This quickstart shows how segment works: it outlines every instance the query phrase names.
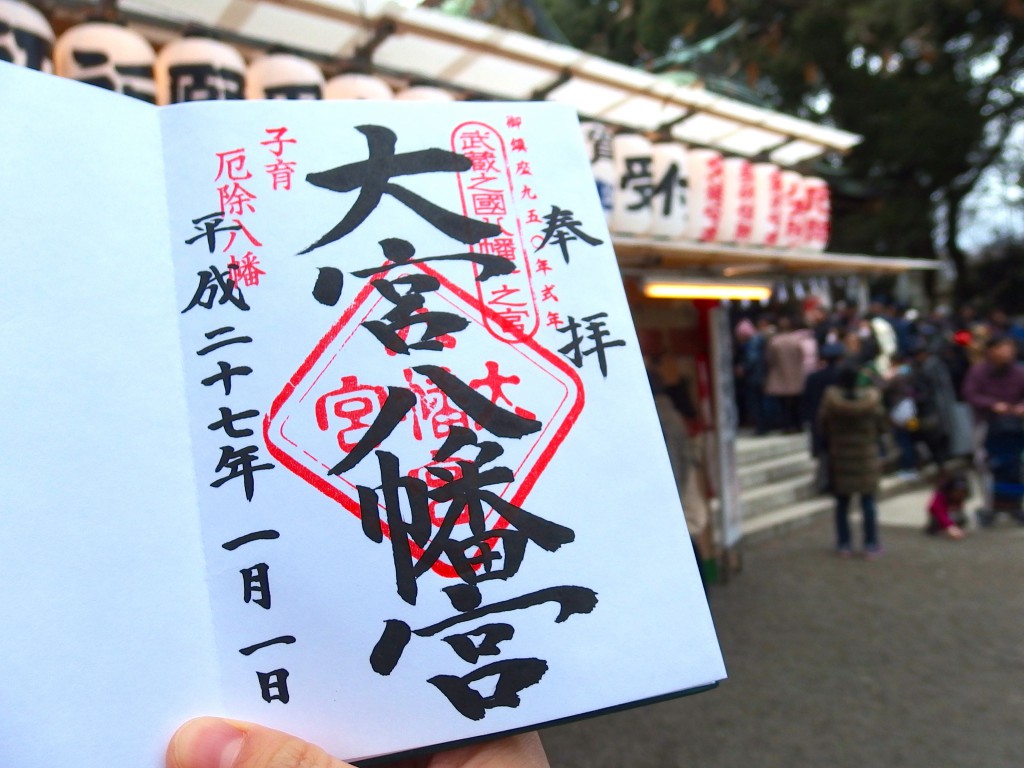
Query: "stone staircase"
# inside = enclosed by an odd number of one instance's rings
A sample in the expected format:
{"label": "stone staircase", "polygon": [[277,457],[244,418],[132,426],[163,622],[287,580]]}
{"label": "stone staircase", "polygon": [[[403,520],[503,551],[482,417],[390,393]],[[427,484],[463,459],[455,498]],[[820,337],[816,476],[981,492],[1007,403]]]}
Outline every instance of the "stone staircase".
{"label": "stone staircase", "polygon": [[[777,535],[795,527],[809,523],[818,516],[829,513],[835,508],[832,496],[815,493],[813,482],[815,463],[809,453],[807,435],[800,434],[740,437],[737,441],[736,454],[741,500],[743,508],[743,538],[748,542]],[[926,481],[889,475],[883,478],[879,492],[880,500],[920,486]]]}

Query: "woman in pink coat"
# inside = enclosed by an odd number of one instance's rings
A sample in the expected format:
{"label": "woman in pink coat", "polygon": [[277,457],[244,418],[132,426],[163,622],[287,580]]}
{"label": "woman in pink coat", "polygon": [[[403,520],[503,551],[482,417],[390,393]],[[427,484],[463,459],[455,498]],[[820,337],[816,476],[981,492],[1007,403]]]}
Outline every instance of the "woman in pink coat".
{"label": "woman in pink coat", "polygon": [[777,401],[781,428],[784,432],[793,433],[802,431],[801,414],[801,403],[807,375],[806,361],[808,344],[813,342],[810,331],[803,328],[795,328],[791,318],[781,317],[779,323],[779,331],[771,337],[766,348],[766,367],[765,394]]}

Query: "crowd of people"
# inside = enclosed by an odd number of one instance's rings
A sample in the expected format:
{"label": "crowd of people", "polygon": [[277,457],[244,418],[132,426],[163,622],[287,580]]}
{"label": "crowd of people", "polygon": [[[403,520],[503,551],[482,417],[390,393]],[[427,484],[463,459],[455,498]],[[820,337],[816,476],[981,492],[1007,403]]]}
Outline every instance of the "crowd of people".
{"label": "crowd of people", "polygon": [[965,534],[964,504],[971,487],[957,466],[974,466],[983,498],[976,513],[977,524],[987,526],[1002,512],[1024,525],[1022,459],[1024,442],[1024,329],[997,308],[983,315],[970,306],[953,313],[938,311],[926,316],[892,302],[873,301],[864,312],[847,303],[829,307],[812,296],[797,306],[765,308],[741,313],[734,323],[736,393],[741,426],[756,434],[808,432],[811,454],[818,460],[817,489],[836,496],[836,552],[845,558],[853,552],[847,512],[853,495],[859,495],[863,520],[862,548],[868,558],[880,552],[874,500],[882,474],[889,471],[915,478],[927,473],[935,485],[927,530],[957,539]]}

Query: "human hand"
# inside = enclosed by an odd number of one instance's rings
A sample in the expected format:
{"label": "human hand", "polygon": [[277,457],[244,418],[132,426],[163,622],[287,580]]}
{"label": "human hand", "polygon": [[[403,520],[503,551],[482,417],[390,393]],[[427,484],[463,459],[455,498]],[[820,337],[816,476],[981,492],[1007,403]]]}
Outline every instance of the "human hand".
{"label": "human hand", "polygon": [[[167,749],[166,768],[351,768],[349,764],[333,758],[320,748],[282,732],[250,723],[206,717],[189,721],[174,734]],[[419,758],[389,763],[392,768],[550,768],[538,735],[533,732],[458,748]]]}
{"label": "human hand", "polygon": [[996,402],[992,407],[992,411],[997,414],[1001,414],[1005,413],[1009,411],[1009,405],[1004,402]]}

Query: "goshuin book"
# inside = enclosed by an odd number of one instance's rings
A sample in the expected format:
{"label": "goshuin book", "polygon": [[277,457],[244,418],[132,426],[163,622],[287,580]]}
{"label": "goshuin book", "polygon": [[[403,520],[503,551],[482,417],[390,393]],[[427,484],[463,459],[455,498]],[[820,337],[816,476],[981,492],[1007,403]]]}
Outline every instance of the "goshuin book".
{"label": "goshuin book", "polygon": [[367,761],[516,731],[713,686],[725,673],[609,237],[573,110],[536,103],[210,102],[158,108],[80,84],[2,64],[0,215],[4,273],[0,286],[0,383],[5,423],[0,480],[4,683],[0,695],[0,764],[25,768],[62,765],[159,767],[169,733],[188,717],[216,713],[294,732],[348,761]]}

